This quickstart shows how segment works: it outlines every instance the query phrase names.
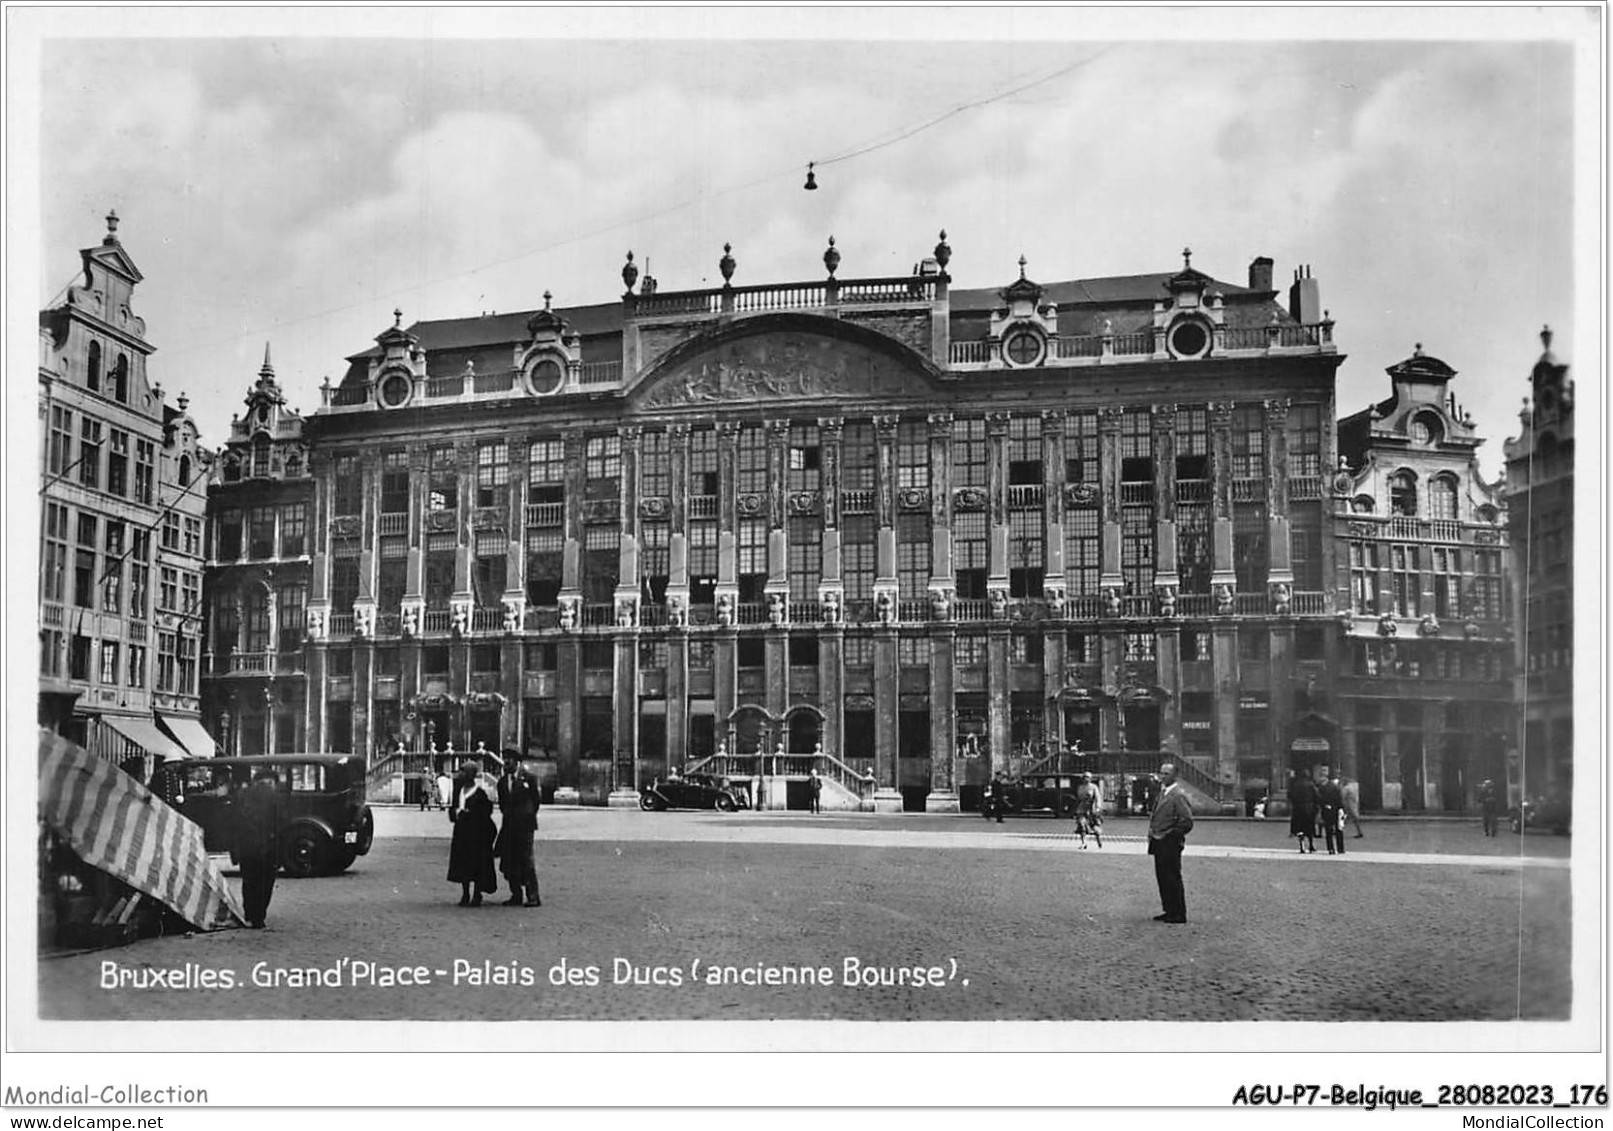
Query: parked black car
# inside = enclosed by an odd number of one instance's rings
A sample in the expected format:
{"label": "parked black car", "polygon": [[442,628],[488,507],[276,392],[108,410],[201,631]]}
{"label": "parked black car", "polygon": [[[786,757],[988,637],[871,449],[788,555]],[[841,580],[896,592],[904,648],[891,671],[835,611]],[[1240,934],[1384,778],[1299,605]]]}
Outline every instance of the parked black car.
{"label": "parked black car", "polygon": [[[1049,774],[1004,781],[1001,792],[1002,814],[1050,813],[1060,817],[1074,818],[1076,810],[1079,779],[1069,774]],[[990,819],[996,816],[996,808],[987,790],[987,797],[982,806],[982,816]]]}
{"label": "parked black car", "polygon": [[1526,799],[1520,807],[1514,807],[1510,812],[1510,827],[1515,834],[1527,829],[1534,830],[1548,829],[1556,835],[1567,835],[1571,830],[1571,808],[1567,798],[1559,796]]}
{"label": "parked black car", "polygon": [[719,776],[699,773],[694,773],[656,782],[641,789],[640,804],[644,810],[662,811],[671,808],[714,809],[727,812],[749,807],[749,795],[745,788]]}
{"label": "parked black car", "polygon": [[352,756],[332,754],[285,754],[243,757],[226,757],[170,762],[159,771],[153,790],[201,828],[209,852],[230,852],[234,862],[233,810],[236,798],[260,770],[272,772],[282,793],[282,826],[279,832],[281,866],[287,875],[302,877],[338,873],[350,867],[358,856],[368,854],[374,839],[374,817],[366,802],[366,779],[364,761]]}

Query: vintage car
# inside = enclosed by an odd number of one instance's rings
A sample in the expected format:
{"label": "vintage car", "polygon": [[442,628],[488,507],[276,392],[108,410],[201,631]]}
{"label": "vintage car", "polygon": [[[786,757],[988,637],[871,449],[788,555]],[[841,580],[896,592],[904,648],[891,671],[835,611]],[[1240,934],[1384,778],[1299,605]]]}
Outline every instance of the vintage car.
{"label": "vintage car", "polygon": [[749,792],[742,786],[720,776],[698,773],[693,773],[655,782],[641,789],[640,804],[644,810],[659,811],[674,808],[714,809],[730,812],[749,807]]}
{"label": "vintage car", "polygon": [[1521,806],[1513,808],[1509,814],[1511,831],[1521,833],[1527,830],[1549,830],[1557,835],[1568,835],[1571,827],[1571,813],[1569,801],[1559,795],[1525,800]]}
{"label": "vintage car", "polygon": [[999,800],[994,798],[989,786],[982,801],[981,812],[988,820],[996,816],[999,804],[1003,815],[1045,813],[1072,819],[1076,813],[1079,778],[1070,774],[1043,774],[1025,778],[1009,779],[1003,782]]}
{"label": "vintage car", "polygon": [[281,866],[287,875],[302,877],[343,872],[372,847],[375,821],[366,801],[365,765],[361,758],[337,754],[284,754],[242,757],[224,757],[170,762],[160,770],[153,790],[201,828],[208,851],[233,853],[233,810],[235,799],[260,771],[272,774],[282,794],[280,841]]}

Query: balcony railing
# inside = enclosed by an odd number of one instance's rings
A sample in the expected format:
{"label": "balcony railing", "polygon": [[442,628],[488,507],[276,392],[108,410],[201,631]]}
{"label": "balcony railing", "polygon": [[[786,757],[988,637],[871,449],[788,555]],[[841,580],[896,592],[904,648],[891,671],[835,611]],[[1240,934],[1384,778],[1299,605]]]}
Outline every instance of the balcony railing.
{"label": "balcony railing", "polygon": [[616,620],[614,604],[609,603],[587,603],[582,606],[582,623],[584,627],[601,628],[614,626]]}
{"label": "balcony railing", "polygon": [[439,398],[458,397],[464,395],[464,375],[459,373],[454,375],[433,377],[428,378],[426,384],[426,398]]}
{"label": "balcony railing", "polygon": [[668,621],[665,605],[643,602],[638,606],[638,623],[643,627],[664,627]]}
{"label": "balcony railing", "polygon": [[816,601],[789,602],[789,613],[792,624],[815,624],[822,621],[822,605]]}
{"label": "balcony railing", "polygon": [[759,603],[739,603],[736,608],[736,623],[743,625],[754,625],[766,623],[768,619],[766,605]]}
{"label": "balcony railing", "polygon": [[1291,501],[1317,500],[1323,498],[1323,482],[1321,476],[1290,476],[1288,481],[1289,485],[1289,497]]}
{"label": "balcony railing", "polygon": [[[523,622],[523,627],[528,630],[558,629],[559,621],[559,616],[557,607],[547,607],[540,606],[527,608]],[[664,609],[662,615],[664,621]]]}
{"label": "balcony railing", "polygon": [[1266,484],[1264,478],[1235,478],[1232,483],[1232,497],[1234,502],[1263,502],[1266,495]]}
{"label": "balcony railing", "polygon": [[1066,619],[1079,620],[1086,620],[1097,619],[1100,615],[1102,600],[1098,595],[1083,595],[1069,596],[1064,603],[1064,615]]}
{"label": "balcony railing", "polygon": [[911,599],[898,601],[898,615],[901,623],[922,623],[930,619],[930,604],[928,600]]}
{"label": "balcony railing", "polygon": [[1176,483],[1176,498],[1179,503],[1191,503],[1208,502],[1211,497],[1211,482],[1207,480],[1200,480],[1178,479]]}
{"label": "balcony railing", "polygon": [[731,285],[718,289],[630,296],[626,299],[630,319],[673,316],[713,316],[724,313],[751,313],[790,309],[812,309],[847,304],[928,304],[934,299],[937,277],[912,275],[841,281],[836,279],[736,287]]}
{"label": "balcony railing", "polygon": [[472,610],[471,626],[473,631],[480,632],[490,632],[502,630],[503,624],[503,610],[501,606],[494,607],[477,607]]}
{"label": "balcony railing", "polygon": [[585,363],[580,366],[578,384],[585,387],[620,384],[623,364],[619,361],[599,362]]}
{"label": "balcony railing", "polygon": [[564,503],[556,502],[526,504],[525,511],[525,524],[530,527],[552,527],[562,525],[564,520]]}
{"label": "balcony railing", "polygon": [[399,513],[384,512],[379,515],[377,526],[378,534],[384,536],[407,534],[408,520],[407,512]]}
{"label": "balcony railing", "polygon": [[958,599],[954,604],[954,611],[957,621],[983,621],[989,619],[989,601],[981,599]]}
{"label": "balcony railing", "polygon": [[1065,336],[1054,339],[1051,357],[1060,360],[1095,359],[1103,357],[1103,337],[1099,335],[1082,335],[1080,336]]}
{"label": "balcony railing", "polygon": [[1214,611],[1214,599],[1212,594],[1202,593],[1178,593],[1176,601],[1176,607],[1178,616],[1198,617],[1211,615]]}
{"label": "balcony railing", "polygon": [[1318,591],[1295,591],[1291,598],[1291,612],[1295,615],[1322,615],[1326,613],[1326,598],[1325,593]]}
{"label": "balcony railing", "polygon": [[473,391],[479,395],[487,395],[508,394],[514,390],[515,374],[511,371],[489,373],[477,373],[473,375]]}
{"label": "balcony railing", "polygon": [[1043,498],[1043,487],[1040,483],[1031,485],[1010,485],[1007,490],[1009,507],[1015,509],[1037,509],[1042,506]]}
{"label": "balcony railing", "polygon": [[991,359],[990,343],[984,340],[951,342],[949,346],[949,362],[954,365],[969,364],[987,364]]}
{"label": "balcony railing", "polygon": [[350,613],[345,614],[333,614],[329,621],[329,637],[338,639],[352,637],[354,626],[354,616]]}
{"label": "balcony railing", "polygon": [[687,499],[687,516],[692,519],[708,519],[717,517],[718,509],[718,500],[716,495],[690,495]]}
{"label": "balcony railing", "polygon": [[1234,611],[1240,615],[1262,615],[1267,614],[1271,611],[1268,596],[1263,593],[1236,593],[1234,599]]}
{"label": "balcony railing", "polygon": [[1123,482],[1120,486],[1122,505],[1137,505],[1152,504],[1155,500],[1155,488],[1152,482]]}
{"label": "balcony railing", "polygon": [[841,491],[841,507],[843,515],[872,514],[875,507],[875,492],[870,489],[857,489]]}
{"label": "balcony railing", "polygon": [[438,634],[447,633],[451,626],[451,610],[446,608],[426,608],[423,614],[423,632],[429,634]]}
{"label": "balcony railing", "polygon": [[378,613],[376,619],[376,636],[381,637],[393,637],[401,634],[401,615],[397,613]]}
{"label": "balcony railing", "polygon": [[369,382],[341,386],[333,389],[330,393],[329,403],[334,406],[343,407],[359,405],[369,403],[371,399],[373,388]]}

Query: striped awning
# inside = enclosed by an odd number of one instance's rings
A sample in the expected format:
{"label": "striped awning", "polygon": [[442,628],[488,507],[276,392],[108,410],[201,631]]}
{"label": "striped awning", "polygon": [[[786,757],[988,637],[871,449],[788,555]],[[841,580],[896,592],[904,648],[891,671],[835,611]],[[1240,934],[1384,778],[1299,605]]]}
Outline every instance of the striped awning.
{"label": "striped awning", "polygon": [[189,756],[185,748],[161,732],[154,721],[143,718],[109,716],[104,715],[99,718],[103,724],[124,737],[141,749],[164,760],[184,759]]}
{"label": "striped awning", "polygon": [[196,928],[204,931],[244,926],[244,914],[235,894],[207,853],[200,828],[150,792],[134,778],[56,734],[41,729],[39,737],[39,806],[41,819],[86,862],[167,906]]}
{"label": "striped awning", "polygon": [[217,751],[214,741],[202,726],[199,721],[193,718],[163,714],[161,718],[163,723],[174,736],[194,758],[209,758],[215,756]]}

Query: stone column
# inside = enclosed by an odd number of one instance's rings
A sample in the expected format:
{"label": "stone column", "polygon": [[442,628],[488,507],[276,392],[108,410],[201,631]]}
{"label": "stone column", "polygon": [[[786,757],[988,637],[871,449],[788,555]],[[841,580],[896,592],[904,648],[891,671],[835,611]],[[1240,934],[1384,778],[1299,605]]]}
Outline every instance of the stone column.
{"label": "stone column", "polygon": [[564,523],[565,537],[559,602],[562,633],[556,641],[556,668],[555,679],[557,746],[557,804],[577,804],[580,799],[580,699],[582,687],[578,630],[581,625],[581,550],[585,539],[586,439],[581,430],[569,429],[562,433],[566,463],[564,483],[565,506]]}
{"label": "stone column", "polygon": [[875,706],[875,775],[878,783],[874,797],[875,811],[901,812],[899,744],[899,682],[897,646],[900,595],[896,567],[896,533],[895,528],[897,475],[896,442],[898,418],[890,414],[874,417],[876,441],[876,574],[874,584],[876,625],[873,642]]}
{"label": "stone column", "polygon": [[1125,586],[1121,568],[1121,409],[1106,407],[1098,409],[1099,453],[1099,479],[1101,486],[1100,590],[1104,600],[1103,615],[1119,615],[1113,609]]}
{"label": "stone column", "polygon": [[640,492],[640,450],[642,427],[631,425],[620,428],[621,484],[619,495],[619,552],[618,585],[614,595],[617,627],[614,661],[614,782],[606,804],[611,807],[636,807],[640,775],[638,730],[639,718],[639,636],[638,503]]}
{"label": "stone column", "polygon": [[1066,476],[1064,444],[1067,415],[1063,410],[1042,412],[1042,438],[1044,537],[1045,544],[1043,598],[1049,604],[1052,615],[1061,616],[1067,595],[1066,576],[1063,496]]}
{"label": "stone column", "polygon": [[955,700],[955,627],[950,619],[956,592],[952,537],[953,518],[952,459],[953,417],[943,413],[929,415],[929,440],[932,534],[932,567],[929,585],[932,619],[939,622],[930,635],[931,790],[926,800],[927,812],[960,812],[955,773],[956,737]]}
{"label": "stone column", "polygon": [[819,418],[820,442],[820,475],[822,524],[821,575],[822,585],[819,591],[830,590],[838,592],[844,606],[841,543],[841,533],[839,524],[842,451],[844,419],[839,417]]}
{"label": "stone column", "polygon": [[688,564],[688,518],[687,514],[689,445],[689,425],[679,423],[668,427],[669,477],[669,575],[666,598],[669,626],[681,628],[687,625],[690,591]]}
{"label": "stone column", "polygon": [[1266,483],[1268,522],[1268,589],[1273,595],[1271,605],[1276,605],[1275,593],[1278,585],[1287,585],[1291,590],[1294,581],[1291,563],[1288,447],[1286,425],[1290,402],[1284,398],[1264,401],[1265,413]]}
{"label": "stone column", "polygon": [[1232,436],[1233,404],[1226,402],[1209,404],[1211,467],[1212,536],[1212,572],[1211,585],[1218,611],[1224,595],[1229,596],[1237,589],[1233,555],[1233,443]]}
{"label": "stone column", "polygon": [[1009,525],[1007,503],[1008,471],[1007,447],[1010,413],[989,413],[986,417],[988,456],[989,570],[987,581],[988,596],[994,607],[1006,607],[1009,589],[1009,568],[1008,557]]}

